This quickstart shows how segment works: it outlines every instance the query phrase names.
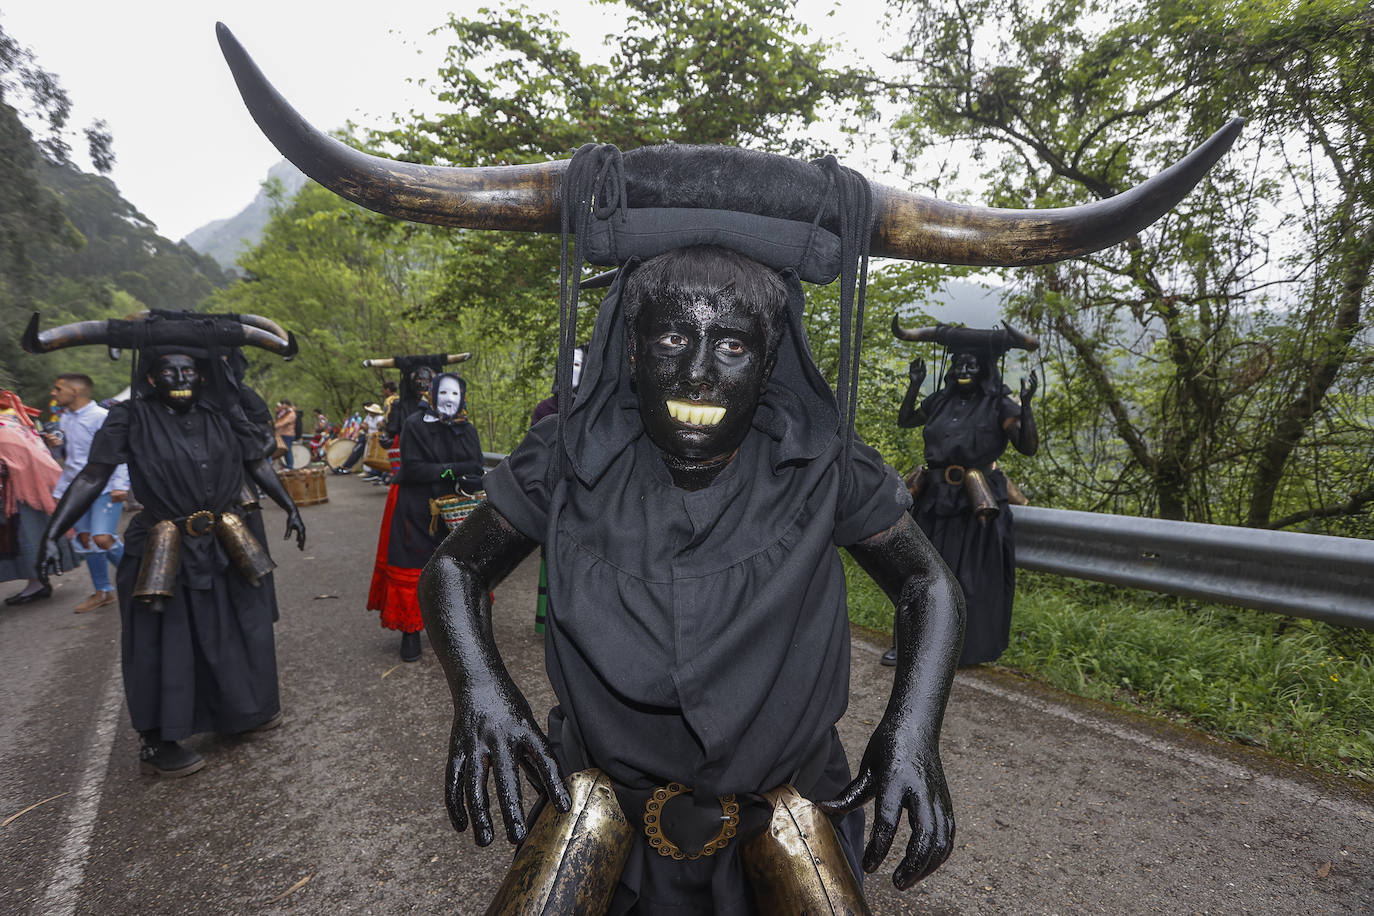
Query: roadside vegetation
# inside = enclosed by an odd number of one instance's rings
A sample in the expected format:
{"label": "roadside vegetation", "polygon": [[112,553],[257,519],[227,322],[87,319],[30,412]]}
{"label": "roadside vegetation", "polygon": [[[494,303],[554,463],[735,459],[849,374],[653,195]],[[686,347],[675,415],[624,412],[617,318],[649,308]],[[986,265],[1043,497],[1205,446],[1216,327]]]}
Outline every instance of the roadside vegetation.
{"label": "roadside vegetation", "polygon": [[[1074,694],[1165,718],[1224,739],[1255,746],[1299,763],[1374,784],[1374,633],[1294,617],[1199,602],[1044,574],[1019,572],[1010,646],[998,664]],[[860,569],[846,561],[852,623],[886,634],[892,626],[892,605]]]}

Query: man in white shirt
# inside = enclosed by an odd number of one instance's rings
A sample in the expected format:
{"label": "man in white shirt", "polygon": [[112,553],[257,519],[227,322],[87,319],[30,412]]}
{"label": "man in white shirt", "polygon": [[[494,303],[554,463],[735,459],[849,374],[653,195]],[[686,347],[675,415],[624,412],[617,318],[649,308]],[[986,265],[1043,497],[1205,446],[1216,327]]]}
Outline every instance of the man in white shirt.
{"label": "man in white shirt", "polygon": [[[110,577],[110,565],[117,567],[123,554],[123,544],[118,534],[118,522],[130,487],[126,465],[119,465],[95,503],[72,527],[77,536],[74,548],[85,555],[94,590],[93,594],[75,606],[75,613],[84,613],[106,605],[117,605],[117,595]],[[62,474],[54,488],[53,497],[60,499],[73,479],[86,465],[92,440],[109,412],[92,400],[93,382],[89,376],[79,373],[65,373],[58,377],[51,391],[52,400],[63,410],[59,420],[63,438],[44,436],[50,447],[65,444],[65,454]]]}

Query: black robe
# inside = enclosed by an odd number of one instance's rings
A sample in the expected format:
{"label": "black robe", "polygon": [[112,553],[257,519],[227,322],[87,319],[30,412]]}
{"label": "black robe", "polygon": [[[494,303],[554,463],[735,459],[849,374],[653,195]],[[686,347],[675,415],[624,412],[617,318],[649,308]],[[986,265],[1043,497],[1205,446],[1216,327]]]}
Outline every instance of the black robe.
{"label": "black robe", "polygon": [[218,412],[203,401],[181,415],[151,399],[137,398],[114,406],[92,444],[90,462],[128,465],[134,498],[145,507],[128,525],[117,581],[122,625],[122,658],[126,696],[133,724],[138,731],[159,730],[162,740],[178,740],[200,732],[234,733],[248,730],[272,718],[280,710],[269,585],[252,586],[233,569],[216,536],[182,536],[176,589],[160,614],[132,596],[150,527],[161,519],[183,519],[201,508],[219,513],[236,508],[244,479],[244,461],[262,457],[264,433],[247,422],[240,409]]}
{"label": "black robe", "polygon": [[402,433],[401,467],[396,479],[397,497],[391,521],[387,558],[388,566],[420,570],[449,533],[440,520],[431,532],[430,500],[455,493],[458,483],[464,478],[481,478],[483,458],[478,432],[470,422],[462,421],[449,424],[425,419],[429,415],[422,410],[411,415],[405,424]]}
{"label": "black robe", "polygon": [[[680,781],[701,797],[766,791],[788,782],[816,800],[837,794],[849,780],[849,767],[834,727],[848,703],[850,649],[844,576],[837,548],[857,543],[896,524],[910,503],[906,488],[875,451],[856,440],[846,467],[833,396],[816,369],[801,329],[802,292],[794,273],[783,274],[789,290],[788,326],[752,427],[738,453],[708,488],[690,492],[674,486],[660,454],[645,434],[625,359],[624,327],[619,301],[625,271],[602,305],[567,430],[568,454],[558,454],[556,416],[540,420],[510,457],[485,477],[487,498],[520,532],[544,545],[549,569],[545,664],[559,704],[549,715],[549,735],[560,764],[567,772],[596,765],[630,791]],[[751,911],[737,842],[710,858],[682,863],[662,858],[638,832],[610,912],[743,914]],[[857,877],[864,817],[860,808],[836,824]]]}
{"label": "black robe", "polygon": [[[928,418],[923,428],[924,458],[929,469],[927,483],[913,510],[914,518],[958,579],[965,596],[967,616],[965,637],[959,665],[996,661],[1008,646],[1015,584],[1014,534],[1004,473],[990,467],[1005,450],[1009,442],[1003,423],[1007,418],[1020,416],[1021,408],[999,380],[965,399],[947,387],[927,398],[921,408]],[[982,523],[975,518],[964,485],[946,483],[944,469],[951,465],[982,470],[1000,510],[995,520]]]}

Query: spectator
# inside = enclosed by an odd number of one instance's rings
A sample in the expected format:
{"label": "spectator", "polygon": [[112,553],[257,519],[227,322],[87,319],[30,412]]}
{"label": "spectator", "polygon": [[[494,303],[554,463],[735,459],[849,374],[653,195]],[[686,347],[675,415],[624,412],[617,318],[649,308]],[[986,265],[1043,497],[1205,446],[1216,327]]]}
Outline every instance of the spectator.
{"label": "spectator", "polygon": [[[85,613],[104,606],[117,604],[117,596],[110,577],[111,566],[118,567],[124,548],[118,533],[118,525],[129,490],[128,470],[124,465],[119,465],[89,509],[77,520],[72,529],[76,536],[75,551],[85,554],[94,592],[74,608],[75,613]],[[93,382],[89,376],[79,373],[67,373],[59,375],[51,391],[52,401],[63,410],[60,418],[61,440],[47,433],[44,437],[49,447],[64,446],[62,474],[51,492],[54,499],[61,499],[71,482],[86,465],[93,438],[105,421],[108,411],[93,400]]]}
{"label": "spectator", "polygon": [[[27,579],[25,587],[4,601],[7,606],[17,606],[51,597],[52,587],[33,575],[38,547],[49,517],[56,504],[52,492],[63,471],[38,436],[30,418],[30,412],[13,392],[0,391],[0,581]],[[59,549],[65,552],[63,561],[70,564],[75,562],[66,538],[59,540]]]}
{"label": "spectator", "polygon": [[274,423],[274,429],[277,436],[282,442],[285,448],[283,459],[287,469],[295,467],[292,453],[292,446],[295,442],[299,431],[299,417],[292,403],[286,399],[282,399],[277,404]]}

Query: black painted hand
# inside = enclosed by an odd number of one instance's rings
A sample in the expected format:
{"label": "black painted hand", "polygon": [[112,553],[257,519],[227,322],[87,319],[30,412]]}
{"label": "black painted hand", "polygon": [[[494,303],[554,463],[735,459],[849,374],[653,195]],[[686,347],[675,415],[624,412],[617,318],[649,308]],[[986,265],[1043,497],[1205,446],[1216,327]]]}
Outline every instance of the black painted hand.
{"label": "black painted hand", "polygon": [[297,509],[293,507],[288,514],[285,534],[283,540],[290,539],[293,532],[294,531],[299,549],[303,551],[305,546],[306,538],[306,529],[304,524]]}
{"label": "black painted hand", "polygon": [[1022,405],[1028,404],[1034,396],[1038,388],[1038,378],[1036,370],[1032,369],[1028,377],[1022,379],[1020,386],[1020,400]]}
{"label": "black painted hand", "polygon": [[927,370],[926,365],[923,359],[917,358],[909,363],[909,377],[914,385],[921,386],[927,374]]}
{"label": "black painted hand", "polygon": [[856,777],[835,800],[818,803],[829,815],[843,814],[863,805],[870,797],[875,799],[874,824],[862,861],[865,872],[876,872],[889,852],[902,810],[906,811],[912,834],[906,850],[892,877],[898,889],[907,889],[936,870],[948,857],[953,847],[955,820],[936,741],[904,733],[889,716],[884,718],[871,738]]}
{"label": "black painted hand", "polygon": [[56,540],[51,538],[41,538],[38,548],[35,565],[35,577],[47,585],[52,574],[61,575],[64,571],[62,566],[60,549]]}
{"label": "black painted hand", "polygon": [[527,702],[510,679],[498,676],[481,684],[468,684],[455,698],[455,710],[445,782],[445,800],[451,822],[457,831],[465,831],[471,817],[476,845],[485,847],[493,841],[494,833],[489,807],[488,774],[494,774],[500,809],[510,843],[522,842],[527,832],[518,769],[523,769],[533,785],[564,813],[571,808],[571,800],[546,737],[535,724]]}

